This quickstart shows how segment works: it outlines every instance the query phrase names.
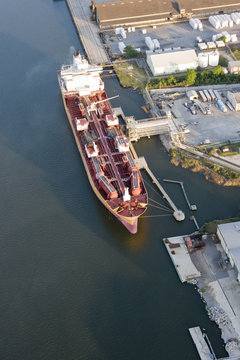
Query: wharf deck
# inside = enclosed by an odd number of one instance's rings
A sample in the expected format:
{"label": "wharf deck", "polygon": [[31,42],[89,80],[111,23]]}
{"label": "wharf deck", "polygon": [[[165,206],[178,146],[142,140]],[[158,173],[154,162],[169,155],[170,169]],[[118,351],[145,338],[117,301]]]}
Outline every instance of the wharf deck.
{"label": "wharf deck", "polygon": [[[189,331],[194,342],[198,352],[201,359],[202,360],[216,359],[216,357],[213,351],[209,340],[205,334],[202,334],[200,327],[193,327],[195,328],[190,328]],[[207,341],[204,339],[207,338]]]}
{"label": "wharf deck", "polygon": [[90,8],[91,4],[91,0],[66,0],[68,7],[77,30],[79,36],[89,61],[92,64],[104,64],[110,61],[99,35],[99,30],[97,24],[91,20],[91,10]]}
{"label": "wharf deck", "polygon": [[184,237],[186,236],[175,236],[177,237],[165,238],[163,240],[164,244],[168,252],[176,270],[181,281],[182,282],[186,282],[192,279],[194,279],[201,276],[201,274],[197,269],[193,263],[190,256],[186,246],[185,244]]}

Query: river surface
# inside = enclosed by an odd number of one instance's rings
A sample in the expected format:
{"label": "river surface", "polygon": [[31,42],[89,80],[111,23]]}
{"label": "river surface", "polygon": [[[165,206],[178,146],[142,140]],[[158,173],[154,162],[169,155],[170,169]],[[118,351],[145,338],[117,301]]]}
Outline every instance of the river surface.
{"label": "river surface", "polygon": [[[187,328],[199,325],[206,330],[218,357],[226,355],[217,325],[209,320],[202,302],[194,287],[180,282],[162,241],[163,237],[191,233],[195,228],[180,189],[176,184],[163,184],[178,207],[186,212],[186,221],[178,223],[166,212],[150,207],[146,215],[165,215],[160,217],[140,218],[138,235],[131,235],[101,205],[90,188],[63,106],[58,86],[56,73],[62,63],[68,63],[73,48],[82,49],[66,5],[64,1],[38,0],[13,0],[0,3],[1,20],[0,25],[1,54],[0,59],[0,123],[0,277],[0,360],[155,360],[198,360],[198,355]],[[196,217],[199,224],[218,218],[236,216],[239,212],[239,188],[225,188],[209,183],[201,176],[171,165],[167,153],[163,151],[158,137],[141,140],[136,146],[137,154],[145,156],[153,172],[161,180],[165,178],[183,180],[190,201],[198,206]],[[115,107],[121,105],[127,115],[135,115],[138,119],[145,116],[141,109],[144,101],[137,91],[121,89],[116,79],[110,78],[105,82],[109,97],[119,93],[121,98],[111,101]],[[163,203],[160,196],[148,185],[149,179],[144,174],[151,198]]]}

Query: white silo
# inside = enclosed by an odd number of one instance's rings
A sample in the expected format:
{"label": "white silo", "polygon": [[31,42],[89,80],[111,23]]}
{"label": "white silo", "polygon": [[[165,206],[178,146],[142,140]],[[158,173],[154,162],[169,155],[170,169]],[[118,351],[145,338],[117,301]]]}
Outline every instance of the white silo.
{"label": "white silo", "polygon": [[198,58],[199,66],[202,68],[204,68],[208,66],[208,64],[209,58],[208,53],[200,53],[198,54]]}
{"label": "white silo", "polygon": [[219,63],[219,52],[217,51],[213,52],[212,51],[209,55],[209,64],[210,66],[214,66],[214,67],[218,65]]}
{"label": "white silo", "polygon": [[236,14],[238,13],[233,13],[232,12],[231,17],[235,24],[238,24],[236,25],[240,24],[240,19],[238,15]]}
{"label": "white silo", "polygon": [[198,23],[195,18],[190,18],[189,23],[192,27],[192,28],[196,30],[197,28],[198,30]]}

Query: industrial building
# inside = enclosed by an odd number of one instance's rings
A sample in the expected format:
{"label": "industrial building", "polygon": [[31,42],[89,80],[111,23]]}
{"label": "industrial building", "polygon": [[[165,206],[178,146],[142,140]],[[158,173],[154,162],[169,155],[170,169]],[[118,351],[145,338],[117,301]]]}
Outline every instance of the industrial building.
{"label": "industrial building", "polygon": [[227,94],[227,98],[233,107],[235,111],[240,111],[240,92],[232,92],[228,91]]}
{"label": "industrial building", "polygon": [[217,234],[223,248],[230,262],[236,273],[237,279],[239,282],[240,280],[240,221],[236,222],[233,222],[225,224],[218,225],[217,230]]}
{"label": "industrial building", "polygon": [[195,50],[186,50],[167,52],[157,53],[153,53],[147,54],[147,63],[152,72],[154,76],[165,74],[171,74],[181,72],[185,72],[189,69],[196,69],[198,66],[198,59]]}
{"label": "industrial building", "polygon": [[93,15],[101,28],[115,27],[120,26],[144,26],[163,23],[165,21],[171,21],[183,18],[190,18],[196,16],[204,16],[222,13],[223,12],[232,12],[240,9],[240,3],[233,0],[214,0],[210,3],[209,0],[200,0],[196,3],[190,0],[175,1],[165,0],[117,0],[113,1],[103,0],[92,0],[92,9]]}
{"label": "industrial building", "polygon": [[228,70],[230,74],[239,74],[240,72],[240,61],[229,61],[228,66]]}

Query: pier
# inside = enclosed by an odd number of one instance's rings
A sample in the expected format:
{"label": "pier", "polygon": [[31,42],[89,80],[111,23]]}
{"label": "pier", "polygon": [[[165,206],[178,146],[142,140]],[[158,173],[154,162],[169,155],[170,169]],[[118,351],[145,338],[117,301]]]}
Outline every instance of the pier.
{"label": "pier", "polygon": [[[136,153],[134,149],[133,155],[135,155],[135,162],[139,169],[144,169],[147,173],[160,192],[167,201],[173,210],[173,214],[174,218],[178,221],[182,221],[185,219],[185,215],[182,210],[177,209],[177,208],[169,196],[163,188],[157,179],[149,168],[146,161],[144,157],[139,157],[141,158],[136,157]],[[131,144],[131,151],[133,147]]]}
{"label": "pier", "polygon": [[166,179],[163,179],[164,182],[167,182],[179,184],[181,186],[183,193],[184,196],[188,206],[190,210],[197,210],[197,209],[196,205],[191,205],[188,198],[184,187],[184,183],[182,181],[178,181]]}
{"label": "pier", "polygon": [[201,327],[195,327],[189,329],[190,334],[194,342],[201,360],[217,359],[214,353],[210,342],[206,334],[203,334],[200,328]]}
{"label": "pier", "polygon": [[90,7],[92,2],[89,0],[66,0],[66,1],[78,34],[82,43],[89,61],[92,64],[104,64],[109,62],[109,58],[102,42],[99,35],[99,29],[95,21],[92,20],[92,15]]}

